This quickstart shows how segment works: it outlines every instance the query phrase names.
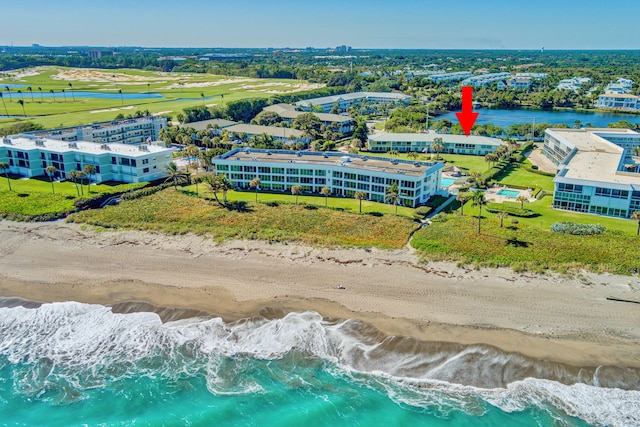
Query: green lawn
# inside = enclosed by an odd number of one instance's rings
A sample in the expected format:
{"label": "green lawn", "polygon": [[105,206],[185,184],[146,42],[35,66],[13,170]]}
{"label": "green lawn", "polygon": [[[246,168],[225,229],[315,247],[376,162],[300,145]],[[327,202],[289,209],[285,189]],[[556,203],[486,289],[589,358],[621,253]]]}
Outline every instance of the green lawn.
{"label": "green lawn", "polygon": [[[38,67],[39,74],[18,78],[0,77],[0,88],[5,84],[25,84],[33,90],[29,91],[25,87],[12,89],[10,97],[5,94],[4,99],[9,115],[23,116],[23,109],[17,100],[24,100],[24,112],[36,122],[46,127],[70,126],[113,119],[119,113],[130,114],[138,110],[148,109],[152,113],[166,113],[175,115],[187,107],[217,104],[247,98],[268,97],[276,93],[289,93],[302,90],[307,82],[288,79],[255,79],[242,77],[217,76],[208,74],[182,73],[177,74],[127,69],[107,70],[89,70],[58,67]],[[156,98],[135,100],[74,98],[73,92],[87,91],[117,94],[119,89],[124,93],[161,93],[165,99]],[[55,100],[40,96],[41,92],[46,95],[52,89],[55,93]],[[16,121],[16,119],[0,119],[0,126]],[[66,73],[69,80],[58,79],[60,71]],[[88,70],[94,75],[87,77]],[[208,98],[203,100],[201,94]]]}
{"label": "green lawn", "polygon": [[[447,166],[454,165],[468,172],[473,171],[483,172],[489,169],[489,164],[485,162],[483,156],[448,154],[439,154],[439,161],[444,161]],[[397,158],[407,160],[413,160],[408,157],[408,153],[400,153],[396,156],[391,156],[387,153],[374,153],[372,152],[362,151],[358,154],[372,156],[392,158]],[[418,161],[435,161],[436,157],[435,155],[419,153]]]}
{"label": "green lawn", "polygon": [[[326,205],[331,208],[338,208],[355,212],[359,212],[359,201],[351,198],[347,198],[315,196],[300,195],[298,198],[298,203],[311,205],[322,206]],[[395,214],[395,206],[391,204],[386,204],[363,200],[362,203],[362,213],[372,213]],[[275,201],[290,204],[295,204],[296,197],[288,193],[268,193],[258,192],[258,202]],[[227,196],[229,201],[255,201],[256,196],[254,191],[229,191]],[[414,212],[413,208],[398,206],[397,213],[402,216],[411,217]],[[201,197],[213,198],[212,193],[208,192],[205,184],[200,184],[199,189]],[[184,188],[190,192],[195,192],[197,188],[193,185]]]}
{"label": "green lawn", "polygon": [[513,168],[499,179],[499,184],[523,186],[533,188],[540,188],[547,191],[554,192],[554,185],[553,181],[554,177],[537,174],[529,171],[523,168]]}
{"label": "green lawn", "polygon": [[84,211],[71,216],[69,220],[107,228],[152,230],[173,234],[192,233],[210,236],[216,240],[233,239],[254,239],[270,241],[294,241],[317,246],[329,246],[399,248],[404,246],[409,236],[416,226],[410,219],[394,215],[362,215],[314,206],[287,204],[271,206],[261,203],[238,201],[230,204],[233,208],[222,207],[212,200],[196,197],[171,187],[152,195],[133,200],[124,201],[117,205],[98,210]]}
{"label": "green lawn", "polygon": [[[564,272],[586,269],[598,272],[608,272],[622,274],[631,274],[633,269],[640,268],[640,240],[635,235],[636,222],[627,221],[633,230],[633,234],[621,224],[617,227],[608,227],[604,234],[591,236],[577,236],[553,232],[531,222],[536,221],[548,222],[553,219],[569,219],[562,215],[542,219],[536,218],[529,220],[518,218],[519,223],[512,226],[510,218],[506,220],[503,229],[495,215],[483,212],[481,235],[477,234],[477,211],[466,205],[464,217],[456,213],[447,216],[446,222],[435,222],[415,233],[411,244],[427,258],[437,260],[453,260],[478,266],[496,267],[500,266],[509,267],[519,270],[543,271],[548,269]],[[591,217],[596,222],[609,226],[612,222],[622,220],[601,221],[597,218]]]}
{"label": "green lawn", "polygon": [[[53,188],[56,193],[52,193],[51,182],[37,179],[11,179],[11,192],[5,177],[0,177],[0,217],[4,217],[16,219],[47,219],[47,216],[59,216],[75,209],[74,201],[80,198],[75,185],[71,182],[53,182]],[[92,184],[90,188],[90,194],[85,184],[80,195],[86,198],[104,194],[111,194],[126,191],[144,186],[146,184],[120,184],[116,185],[100,184]]]}

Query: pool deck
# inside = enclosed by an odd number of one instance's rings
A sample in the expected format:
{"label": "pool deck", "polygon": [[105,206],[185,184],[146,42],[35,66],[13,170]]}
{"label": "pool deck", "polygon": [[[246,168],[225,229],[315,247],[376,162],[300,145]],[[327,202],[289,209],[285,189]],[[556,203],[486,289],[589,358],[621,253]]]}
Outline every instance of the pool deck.
{"label": "pool deck", "polygon": [[[505,186],[495,185],[485,191],[485,197],[487,201],[494,202],[502,203],[504,201],[516,201],[517,196],[523,195],[527,197],[529,202],[533,201],[535,199],[531,196],[533,191],[532,189],[523,190]],[[519,193],[514,197],[503,195],[497,193],[502,190],[509,190],[514,191]]]}

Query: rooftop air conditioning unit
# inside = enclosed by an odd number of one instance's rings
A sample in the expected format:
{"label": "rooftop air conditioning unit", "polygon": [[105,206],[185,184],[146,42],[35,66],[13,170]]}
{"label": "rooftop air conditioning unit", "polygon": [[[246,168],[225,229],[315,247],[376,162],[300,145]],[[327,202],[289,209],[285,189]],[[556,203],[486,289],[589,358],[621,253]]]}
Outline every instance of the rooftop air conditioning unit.
{"label": "rooftop air conditioning unit", "polygon": [[144,144],[142,144],[138,146],[139,151],[149,151],[148,145]]}
{"label": "rooftop air conditioning unit", "polygon": [[3,138],[3,143],[9,145],[13,144],[12,143],[11,139],[7,138]]}
{"label": "rooftop air conditioning unit", "polygon": [[100,147],[102,150],[106,150],[109,151],[110,149],[109,145],[107,144],[101,144]]}
{"label": "rooftop air conditioning unit", "polygon": [[73,142],[69,142],[71,143],[68,143],[68,148],[70,148],[77,149],[78,147],[77,148],[77,143]]}

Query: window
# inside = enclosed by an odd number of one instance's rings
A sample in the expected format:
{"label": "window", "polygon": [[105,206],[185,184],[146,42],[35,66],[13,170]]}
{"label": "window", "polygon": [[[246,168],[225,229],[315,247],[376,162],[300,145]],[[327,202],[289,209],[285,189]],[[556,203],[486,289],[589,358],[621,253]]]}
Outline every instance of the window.
{"label": "window", "polygon": [[[117,160],[116,157],[111,157],[111,160],[112,164],[115,164],[113,165],[117,164]],[[52,158],[53,160],[53,156],[52,154]]]}
{"label": "window", "polygon": [[149,173],[149,168],[148,167],[143,169],[143,173]]}
{"label": "window", "polygon": [[143,159],[142,162],[142,164],[147,164],[149,163],[149,159]]}

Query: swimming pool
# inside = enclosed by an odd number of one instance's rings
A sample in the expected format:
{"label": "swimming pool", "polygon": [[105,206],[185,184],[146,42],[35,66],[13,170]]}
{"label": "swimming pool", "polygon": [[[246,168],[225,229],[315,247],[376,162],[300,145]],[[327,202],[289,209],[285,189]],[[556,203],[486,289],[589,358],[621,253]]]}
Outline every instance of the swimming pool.
{"label": "swimming pool", "polygon": [[496,194],[500,196],[514,198],[519,197],[517,196],[521,193],[518,191],[514,190],[500,189]]}
{"label": "swimming pool", "polygon": [[441,187],[448,187],[454,183],[456,179],[452,178],[444,177],[442,178],[441,179]]}

